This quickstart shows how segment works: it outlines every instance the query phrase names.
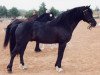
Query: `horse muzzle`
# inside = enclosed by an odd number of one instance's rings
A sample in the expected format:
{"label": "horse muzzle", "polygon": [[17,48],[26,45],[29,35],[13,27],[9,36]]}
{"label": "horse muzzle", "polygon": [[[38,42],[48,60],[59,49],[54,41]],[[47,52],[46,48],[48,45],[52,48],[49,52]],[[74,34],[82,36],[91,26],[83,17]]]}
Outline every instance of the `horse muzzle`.
{"label": "horse muzzle", "polygon": [[97,23],[95,20],[92,20],[92,22],[89,22],[90,26],[91,27],[95,27]]}
{"label": "horse muzzle", "polygon": [[97,22],[95,21],[96,22],[91,22],[93,23],[89,22],[90,26],[89,24],[88,29],[90,29],[90,30],[96,26]]}

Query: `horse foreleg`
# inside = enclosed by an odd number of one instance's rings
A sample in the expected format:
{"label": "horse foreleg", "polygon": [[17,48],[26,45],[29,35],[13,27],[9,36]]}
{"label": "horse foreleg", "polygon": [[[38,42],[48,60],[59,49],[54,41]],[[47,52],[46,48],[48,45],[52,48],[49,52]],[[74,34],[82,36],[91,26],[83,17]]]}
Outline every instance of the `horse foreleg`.
{"label": "horse foreleg", "polygon": [[61,64],[64,52],[66,45],[66,43],[59,43],[58,54],[57,60],[55,66],[57,71],[59,72],[63,70],[61,67]]}
{"label": "horse foreleg", "polygon": [[39,46],[39,42],[36,42],[35,52],[36,50],[36,52],[40,52],[41,50]]}

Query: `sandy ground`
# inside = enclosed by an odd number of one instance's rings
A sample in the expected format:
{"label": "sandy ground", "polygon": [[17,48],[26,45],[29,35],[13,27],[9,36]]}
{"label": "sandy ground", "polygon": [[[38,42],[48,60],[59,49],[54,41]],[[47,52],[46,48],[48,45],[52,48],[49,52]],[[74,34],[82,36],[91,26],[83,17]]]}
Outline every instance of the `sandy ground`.
{"label": "sandy ground", "polygon": [[[13,72],[11,75],[96,75],[100,75],[100,28],[99,26],[90,30],[87,29],[88,24],[82,21],[81,21],[77,27],[76,28],[74,32],[71,40],[66,47],[63,60],[62,63],[62,68],[65,70],[60,73],[56,72],[54,65],[57,57],[57,48],[55,48],[51,49],[50,47],[45,45],[45,49],[41,52],[40,53],[36,53],[34,52],[35,42],[29,42],[29,43],[25,52],[24,58],[25,60],[25,64],[27,64],[28,68],[27,70],[21,70],[19,67],[19,57],[16,57],[14,61]],[[9,62],[10,57],[9,52],[9,46],[5,51],[2,46],[3,46],[4,37],[5,33],[3,29],[9,24],[9,21],[5,21],[1,23],[0,24],[0,75],[9,75],[11,74],[8,74],[6,67]],[[97,20],[98,23],[100,23],[100,20]]]}

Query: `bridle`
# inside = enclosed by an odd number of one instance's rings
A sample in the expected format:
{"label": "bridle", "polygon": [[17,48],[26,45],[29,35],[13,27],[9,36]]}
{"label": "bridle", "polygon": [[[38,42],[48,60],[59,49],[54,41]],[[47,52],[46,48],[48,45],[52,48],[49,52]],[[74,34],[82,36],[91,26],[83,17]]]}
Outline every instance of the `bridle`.
{"label": "bridle", "polygon": [[[85,18],[89,18],[87,20],[91,25],[91,22],[89,22],[93,20],[93,18],[88,17],[89,14],[88,9],[85,9],[83,12],[83,13],[85,17]],[[88,26],[87,28],[91,30],[92,26]]]}
{"label": "bridle", "polygon": [[[89,13],[88,14],[88,9],[85,9],[83,12],[84,16],[87,17]],[[89,22],[94,19],[92,18],[88,18],[87,22],[88,21]]]}

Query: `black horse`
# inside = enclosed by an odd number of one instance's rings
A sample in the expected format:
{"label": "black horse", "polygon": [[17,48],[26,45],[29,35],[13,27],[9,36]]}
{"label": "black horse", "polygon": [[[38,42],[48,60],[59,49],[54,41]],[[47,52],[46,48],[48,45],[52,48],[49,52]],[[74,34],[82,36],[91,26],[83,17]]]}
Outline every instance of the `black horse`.
{"label": "black horse", "polygon": [[90,27],[88,28],[94,27],[96,26],[96,22],[92,15],[93,15],[92,11],[89,6],[84,6],[80,7],[77,7],[70,10],[64,12],[58,16],[58,17],[51,21],[46,23],[36,21],[32,22],[21,23],[17,28],[15,32],[16,38],[16,44],[11,56],[10,62],[7,67],[8,72],[12,72],[13,61],[18,51],[20,54],[20,62],[23,66],[24,64],[25,66],[23,56],[28,42],[31,41],[36,41],[40,43],[50,44],[53,43],[57,43],[59,44],[58,51],[58,55],[57,60],[55,66],[57,71],[61,71],[62,70],[61,67],[61,63],[63,56],[64,51],[67,43],[70,41],[72,34],[78,23],[82,20],[85,22],[89,23],[90,25]]}
{"label": "black horse", "polygon": [[[4,46],[5,48],[7,46],[9,41],[10,41],[10,55],[11,53],[12,52],[14,48],[16,43],[15,34],[16,29],[20,23],[25,22],[30,22],[34,21],[45,22],[50,21],[54,19],[54,15],[52,13],[52,17],[51,15],[50,17],[51,13],[45,13],[43,14],[38,17],[38,15],[36,14],[27,19],[16,19],[9,24],[6,29],[6,33],[5,37]],[[37,52],[41,51],[39,47],[39,42],[36,42],[35,52],[36,51]]]}

